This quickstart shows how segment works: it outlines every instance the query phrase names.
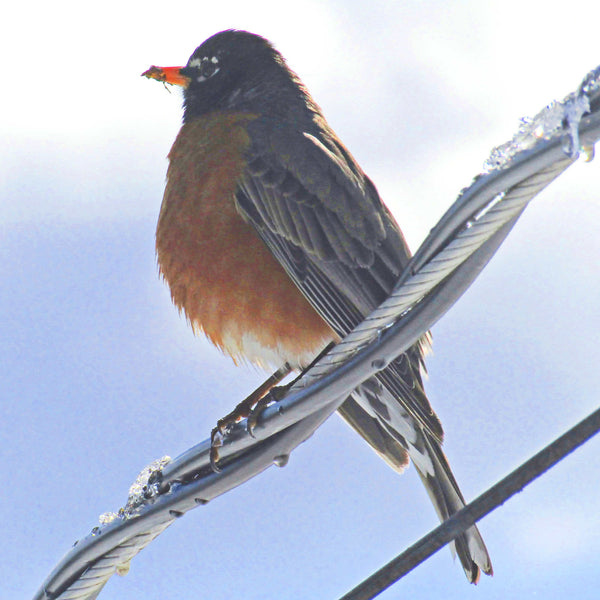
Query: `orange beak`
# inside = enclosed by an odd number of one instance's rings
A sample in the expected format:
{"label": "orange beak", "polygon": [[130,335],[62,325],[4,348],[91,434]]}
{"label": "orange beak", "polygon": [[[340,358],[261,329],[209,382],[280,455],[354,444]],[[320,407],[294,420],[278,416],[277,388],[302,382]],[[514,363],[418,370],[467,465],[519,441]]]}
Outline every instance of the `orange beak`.
{"label": "orange beak", "polygon": [[162,67],[152,66],[142,74],[142,76],[173,85],[177,85],[187,89],[191,79],[181,74],[181,70],[185,67]]}

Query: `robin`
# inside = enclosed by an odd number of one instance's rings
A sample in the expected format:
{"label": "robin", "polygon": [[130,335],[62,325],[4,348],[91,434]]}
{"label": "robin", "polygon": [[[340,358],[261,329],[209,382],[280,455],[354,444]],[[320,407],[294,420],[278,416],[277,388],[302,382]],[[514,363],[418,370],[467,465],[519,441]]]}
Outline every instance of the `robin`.
{"label": "robin", "polygon": [[[259,395],[289,371],[304,368],[331,343],[336,343],[388,296],[411,255],[399,227],[372,183],[327,123],[318,105],[281,55],[266,39],[246,31],[227,30],[210,37],[193,52],[185,67],[152,67],[143,75],[184,88],[183,123],[170,152],[166,187],[157,226],[156,247],[160,271],[170,288],[172,299],[193,326],[236,362],[247,361],[265,367],[280,367]],[[464,500],[441,447],[444,431],[423,390],[424,353],[429,345],[428,334],[371,380],[360,385],[339,408],[339,413],[395,471],[402,472],[411,458],[440,517],[443,521],[464,506]],[[469,581],[477,583],[481,571],[492,575],[491,561],[477,527],[473,526],[455,540],[455,547]]]}

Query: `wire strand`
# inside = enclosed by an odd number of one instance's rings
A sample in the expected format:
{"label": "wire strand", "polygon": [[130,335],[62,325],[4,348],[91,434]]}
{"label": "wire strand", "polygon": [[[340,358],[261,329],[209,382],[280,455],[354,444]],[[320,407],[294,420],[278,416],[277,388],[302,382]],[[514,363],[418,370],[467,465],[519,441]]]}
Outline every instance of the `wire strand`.
{"label": "wire strand", "polygon": [[482,518],[494,510],[515,494],[522,490],[533,481],[595,435],[600,429],[600,408],[599,408],[475,499],[447,520],[389,562],[338,600],[371,600],[462,533]]}

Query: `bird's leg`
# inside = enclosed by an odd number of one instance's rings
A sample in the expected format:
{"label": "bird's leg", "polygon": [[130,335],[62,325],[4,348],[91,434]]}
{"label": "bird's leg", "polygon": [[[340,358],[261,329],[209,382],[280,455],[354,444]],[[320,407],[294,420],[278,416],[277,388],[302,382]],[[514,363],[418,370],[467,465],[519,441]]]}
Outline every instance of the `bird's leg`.
{"label": "bird's leg", "polygon": [[289,383],[282,387],[276,385],[292,371],[292,367],[287,362],[282,366],[246,398],[236,406],[232,412],[219,420],[216,427],[212,430],[211,439],[210,464],[214,472],[220,472],[217,462],[219,458],[218,449],[222,444],[221,440],[228,427],[243,418],[247,418],[247,430],[252,436],[259,416],[272,401],[276,401],[284,397],[288,389],[297,381],[336,344],[332,342],[325,347],[307,367],[302,370],[300,374]]}
{"label": "bird's leg", "polygon": [[210,460],[211,466],[214,472],[220,471],[216,463],[218,460],[218,447],[221,446],[221,438],[229,426],[244,418],[248,418],[259,404],[276,385],[290,373],[292,369],[287,362],[276,371],[255,390],[235,407],[235,409],[224,417],[218,420],[217,425],[211,432],[211,443]]}
{"label": "bird's leg", "polygon": [[299,380],[324,356],[337,344],[334,342],[330,342],[312,361],[309,365],[302,369],[300,373],[290,382],[285,386],[286,389],[291,387]]}
{"label": "bird's leg", "polygon": [[264,409],[273,401],[277,401],[285,397],[288,391],[297,381],[303,377],[306,372],[312,368],[314,364],[318,362],[335,344],[331,342],[319,353],[307,367],[303,368],[301,372],[290,382],[283,386],[274,386],[264,395],[260,398],[250,412],[247,418],[247,429],[251,436],[257,422],[258,418]]}
{"label": "bird's leg", "polygon": [[313,365],[319,361],[323,355],[327,353],[335,345],[332,341],[318,354],[316,358],[295,377],[288,383],[277,387],[273,386],[265,395],[261,397],[253,408],[248,416],[248,423],[247,428],[250,435],[256,426],[258,418],[264,409],[272,402],[276,402],[285,397],[289,389],[311,369]]}

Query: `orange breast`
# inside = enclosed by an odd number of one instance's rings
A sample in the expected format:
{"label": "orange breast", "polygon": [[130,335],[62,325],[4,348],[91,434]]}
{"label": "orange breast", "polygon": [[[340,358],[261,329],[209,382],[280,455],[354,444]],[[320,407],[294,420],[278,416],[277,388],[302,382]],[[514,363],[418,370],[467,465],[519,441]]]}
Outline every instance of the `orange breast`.
{"label": "orange breast", "polygon": [[250,142],[244,125],[255,116],[246,114],[206,115],[183,126],[171,150],[166,189],[157,226],[156,245],[160,270],[169,285],[174,303],[183,310],[194,328],[203,331],[212,342],[235,359],[244,359],[263,366],[279,366],[287,361],[294,366],[306,365],[336,335],[303,296],[248,223],[242,219],[234,204],[234,195],[243,159],[242,155]]}

